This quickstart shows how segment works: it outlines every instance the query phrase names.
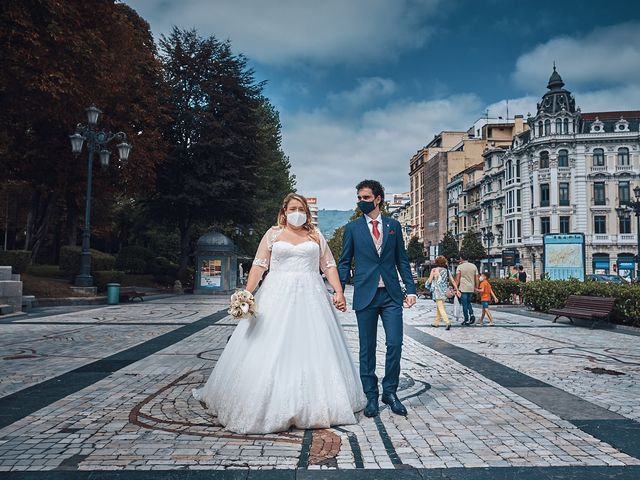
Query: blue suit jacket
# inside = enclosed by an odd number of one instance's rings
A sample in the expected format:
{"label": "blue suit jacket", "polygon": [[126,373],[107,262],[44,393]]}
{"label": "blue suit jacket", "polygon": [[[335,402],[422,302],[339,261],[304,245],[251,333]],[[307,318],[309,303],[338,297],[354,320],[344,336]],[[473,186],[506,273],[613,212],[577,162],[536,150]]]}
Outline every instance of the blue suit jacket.
{"label": "blue suit jacket", "polygon": [[365,217],[364,215],[345,226],[342,252],[338,265],[339,275],[343,288],[349,278],[352,260],[355,259],[353,309],[357,311],[365,308],[371,303],[377,290],[379,278],[382,277],[387,291],[394,301],[401,304],[405,298],[398,277],[399,272],[406,289],[406,294],[415,294],[416,290],[406,252],[402,235],[402,229],[400,224],[397,220],[380,216],[383,228],[383,242],[380,256],[378,254]]}

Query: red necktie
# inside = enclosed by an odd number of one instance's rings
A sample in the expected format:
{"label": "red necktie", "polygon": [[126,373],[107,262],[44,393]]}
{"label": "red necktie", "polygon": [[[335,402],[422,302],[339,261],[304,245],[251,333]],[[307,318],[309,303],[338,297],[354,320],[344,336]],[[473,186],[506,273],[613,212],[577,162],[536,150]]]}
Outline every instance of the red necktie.
{"label": "red necktie", "polygon": [[378,229],[378,223],[380,223],[376,220],[372,220],[372,231],[373,235],[377,242],[380,238],[380,233]]}

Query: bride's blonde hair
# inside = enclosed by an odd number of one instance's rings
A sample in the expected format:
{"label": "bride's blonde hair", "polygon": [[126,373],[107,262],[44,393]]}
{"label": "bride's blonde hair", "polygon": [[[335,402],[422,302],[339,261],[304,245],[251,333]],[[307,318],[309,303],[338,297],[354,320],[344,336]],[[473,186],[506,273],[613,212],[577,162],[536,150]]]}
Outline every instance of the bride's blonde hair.
{"label": "bride's blonde hair", "polygon": [[287,224],[287,220],[286,211],[291,200],[297,200],[303,205],[306,216],[306,222],[300,227],[306,230],[309,238],[319,244],[320,242],[318,231],[312,223],[312,218],[307,199],[304,196],[291,192],[284,198],[283,203],[278,215],[277,222],[277,226],[284,228]]}

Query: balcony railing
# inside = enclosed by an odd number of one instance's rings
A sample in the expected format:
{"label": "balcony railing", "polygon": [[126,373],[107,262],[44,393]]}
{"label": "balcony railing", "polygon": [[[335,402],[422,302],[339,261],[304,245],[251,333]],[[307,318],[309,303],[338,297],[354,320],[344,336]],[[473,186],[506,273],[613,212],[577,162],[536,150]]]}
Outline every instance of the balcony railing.
{"label": "balcony railing", "polygon": [[591,171],[592,173],[599,172],[605,172],[607,171],[607,167],[605,166],[593,166],[591,167]]}
{"label": "balcony railing", "polygon": [[618,242],[623,243],[635,243],[637,239],[635,234],[619,234],[618,237]]}
{"label": "balcony railing", "polygon": [[616,167],[616,171],[630,171],[634,168],[630,165],[617,165]]}
{"label": "balcony railing", "polygon": [[592,243],[610,243],[611,241],[611,236],[607,234],[594,234],[592,237]]}

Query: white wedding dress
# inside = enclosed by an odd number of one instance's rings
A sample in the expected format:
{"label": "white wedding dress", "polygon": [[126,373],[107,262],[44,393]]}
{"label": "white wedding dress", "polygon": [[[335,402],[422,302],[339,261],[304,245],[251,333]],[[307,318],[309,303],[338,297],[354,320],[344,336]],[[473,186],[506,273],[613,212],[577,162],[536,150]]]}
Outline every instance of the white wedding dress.
{"label": "white wedding dress", "polygon": [[227,430],[245,434],[260,434],[284,431],[290,428],[318,428],[357,423],[354,413],[362,410],[366,402],[358,372],[351,358],[342,329],[319,270],[325,271],[336,266],[326,241],[319,232],[320,244],[310,240],[296,245],[278,240],[282,228],[273,227],[262,239],[254,264],[269,268],[269,272],[255,297],[258,311],[257,316],[240,321],[204,387],[193,391],[193,396],[204,403]]}

